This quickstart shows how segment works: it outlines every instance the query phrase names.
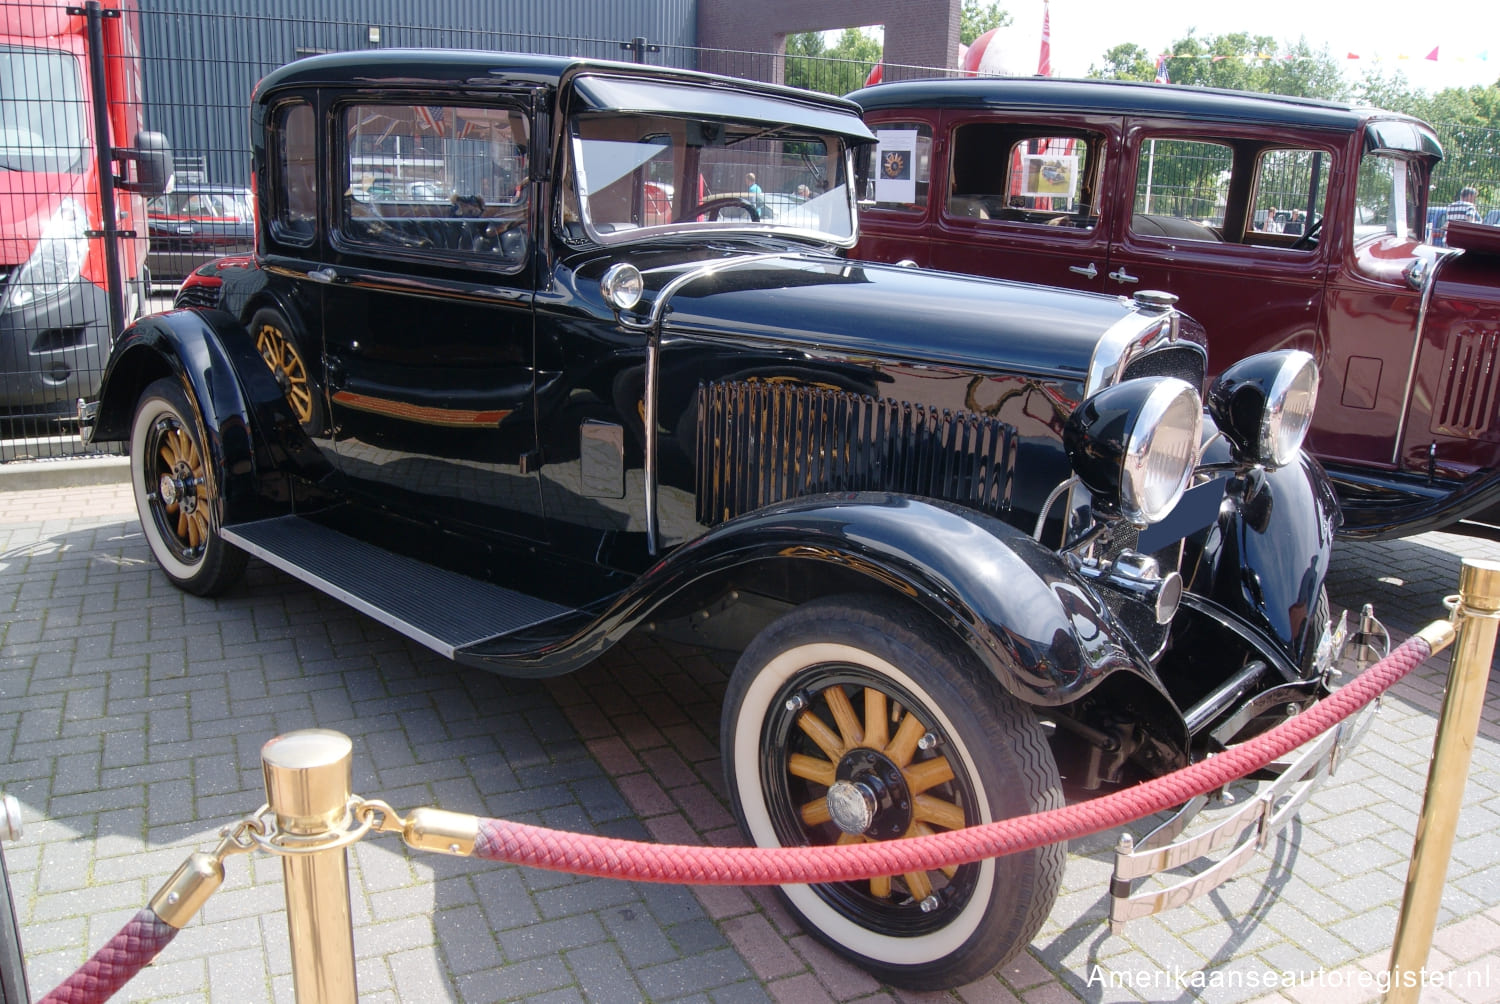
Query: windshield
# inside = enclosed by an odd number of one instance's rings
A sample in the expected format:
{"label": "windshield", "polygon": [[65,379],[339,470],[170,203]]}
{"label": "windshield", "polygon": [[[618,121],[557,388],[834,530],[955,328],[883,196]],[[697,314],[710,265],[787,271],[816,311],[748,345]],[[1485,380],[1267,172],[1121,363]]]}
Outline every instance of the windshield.
{"label": "windshield", "polygon": [[1400,239],[1421,239],[1425,232],[1425,221],[1422,216],[1422,175],[1407,158],[1382,152],[1367,152],[1361,159],[1357,184],[1353,227],[1356,241],[1390,234]]}
{"label": "windshield", "polygon": [[217,192],[205,191],[179,190],[172,193],[151,198],[148,202],[148,212],[151,217],[172,220],[210,220],[246,223],[253,219],[248,192],[224,191]]}
{"label": "windshield", "polygon": [[853,243],[854,209],[847,183],[847,148],[841,136],[804,126],[657,114],[632,114],[608,111],[578,114],[571,122],[572,164],[562,211],[564,228],[575,235],[581,226],[594,241],[606,244],[632,239],[642,231],[692,233],[732,230],[795,235],[844,246]]}
{"label": "windshield", "polygon": [[84,168],[89,143],[78,59],[69,53],[0,45],[0,122],[0,170],[55,173],[80,173]]}

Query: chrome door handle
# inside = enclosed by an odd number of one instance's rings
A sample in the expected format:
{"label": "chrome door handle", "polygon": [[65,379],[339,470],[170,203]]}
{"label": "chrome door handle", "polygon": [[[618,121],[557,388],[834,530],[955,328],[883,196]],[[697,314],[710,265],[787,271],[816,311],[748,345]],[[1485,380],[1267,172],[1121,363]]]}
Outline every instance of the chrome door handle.
{"label": "chrome door handle", "polygon": [[1131,275],[1122,267],[1117,270],[1109,273],[1109,278],[1121,283],[1135,283],[1139,282],[1139,278]]}
{"label": "chrome door handle", "polygon": [[1069,271],[1076,274],[1092,279],[1096,277],[1098,273],[1094,263],[1090,262],[1086,267],[1076,266],[1069,266]]}
{"label": "chrome door handle", "polygon": [[325,268],[310,270],[307,274],[309,278],[321,283],[327,284],[335,282],[338,278],[337,272],[331,268]]}

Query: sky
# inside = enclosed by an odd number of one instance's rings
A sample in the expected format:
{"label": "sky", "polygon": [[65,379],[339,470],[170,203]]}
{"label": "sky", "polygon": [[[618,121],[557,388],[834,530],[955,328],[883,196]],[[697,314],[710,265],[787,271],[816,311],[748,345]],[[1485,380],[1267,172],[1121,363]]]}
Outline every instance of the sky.
{"label": "sky", "polygon": [[[1500,2],[1489,0],[1287,0],[1194,3],[1187,0],[1050,0],[1051,52],[1055,76],[1084,76],[1113,45],[1133,41],[1155,56],[1195,26],[1199,37],[1240,31],[1273,37],[1282,48],[1304,36],[1314,53],[1324,48],[1354,82],[1367,67],[1387,74],[1401,70],[1410,84],[1431,92],[1445,88],[1495,84],[1500,78]],[[1013,25],[1004,30],[1007,52],[1024,65],[1021,72],[1034,72],[1041,39],[1044,0],[1000,0],[1000,6],[1012,15]],[[1424,58],[1436,48],[1438,60]]]}

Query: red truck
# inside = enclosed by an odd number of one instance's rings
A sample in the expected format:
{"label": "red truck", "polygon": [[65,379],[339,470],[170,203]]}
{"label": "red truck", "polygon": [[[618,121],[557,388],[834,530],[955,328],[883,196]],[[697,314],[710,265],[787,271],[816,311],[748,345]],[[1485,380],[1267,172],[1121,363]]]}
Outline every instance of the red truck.
{"label": "red truck", "polygon": [[[101,0],[82,14],[70,14],[67,5],[0,5],[0,419],[71,417],[78,399],[95,396],[115,332],[140,312],[149,288],[145,264],[148,237],[143,196],[168,189],[172,158],[161,135],[140,131],[141,63],[137,12],[122,0]],[[134,161],[134,178],[114,176],[117,168]]]}

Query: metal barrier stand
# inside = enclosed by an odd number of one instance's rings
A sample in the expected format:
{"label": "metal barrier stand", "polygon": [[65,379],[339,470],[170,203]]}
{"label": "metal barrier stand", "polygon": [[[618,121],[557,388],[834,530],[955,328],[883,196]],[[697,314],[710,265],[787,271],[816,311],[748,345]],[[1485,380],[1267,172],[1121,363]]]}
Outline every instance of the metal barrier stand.
{"label": "metal barrier stand", "polygon": [[1500,563],[1464,558],[1460,573],[1460,593],[1452,600],[1457,634],[1446,693],[1437,728],[1424,803],[1417,827],[1409,871],[1390,959],[1387,1004],[1416,1004],[1425,981],[1425,967],[1430,949],[1490,671],[1500,619]]}

